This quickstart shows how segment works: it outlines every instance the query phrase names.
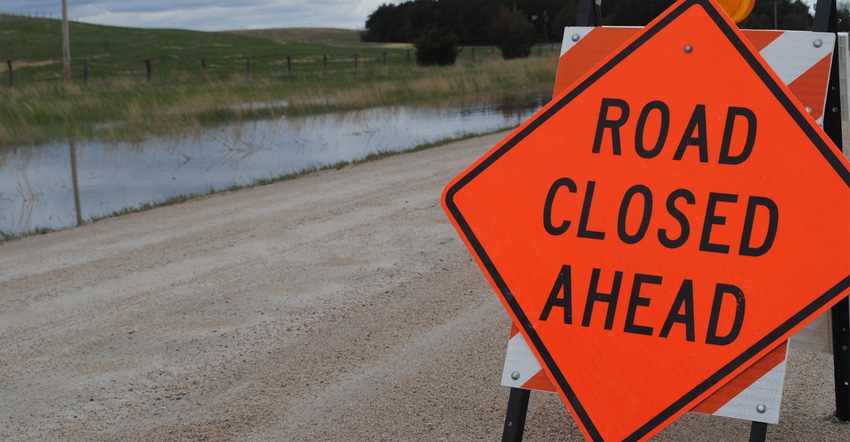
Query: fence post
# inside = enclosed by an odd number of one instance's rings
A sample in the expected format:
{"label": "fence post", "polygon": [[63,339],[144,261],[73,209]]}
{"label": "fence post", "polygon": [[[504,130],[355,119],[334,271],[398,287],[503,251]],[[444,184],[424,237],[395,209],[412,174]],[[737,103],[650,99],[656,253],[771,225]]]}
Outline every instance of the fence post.
{"label": "fence post", "polygon": [[149,84],[151,83],[152,69],[151,62],[150,58],[145,60],[146,70],[146,75],[147,83]]}
{"label": "fence post", "polygon": [[327,69],[327,61],[328,57],[325,53],[323,56],[323,71],[326,71]]}
{"label": "fence post", "polygon": [[249,78],[251,75],[251,63],[250,56],[246,56],[246,74]]}
{"label": "fence post", "polygon": [[77,226],[81,226],[83,222],[80,197],[78,176],[77,169],[77,162],[74,136],[69,136],[69,144],[72,178],[72,184],[75,204],[76,214]]}
{"label": "fence post", "polygon": [[202,75],[202,79],[203,81],[207,81],[208,79],[206,68],[205,58],[202,57],[201,59]]}
{"label": "fence post", "polygon": [[89,72],[89,60],[87,59],[85,60],[84,61],[83,73],[84,81],[84,86],[86,87],[88,86]]}
{"label": "fence post", "polygon": [[13,77],[13,68],[12,61],[11,59],[7,59],[7,64],[9,72],[9,84],[10,88],[13,88],[14,84]]}
{"label": "fence post", "polygon": [[291,74],[291,58],[288,54],[286,59],[287,61],[287,73],[288,75]]}

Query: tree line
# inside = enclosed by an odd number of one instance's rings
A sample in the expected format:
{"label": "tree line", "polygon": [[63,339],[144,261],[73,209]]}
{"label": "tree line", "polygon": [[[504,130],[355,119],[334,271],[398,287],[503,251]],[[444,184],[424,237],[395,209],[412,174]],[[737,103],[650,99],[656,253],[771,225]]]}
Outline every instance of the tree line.
{"label": "tree line", "polygon": [[[564,26],[575,25],[579,0],[412,0],[396,4],[382,4],[367,19],[362,36],[365,41],[380,42],[402,42],[413,43],[434,29],[444,35],[451,33],[459,45],[498,45],[506,30],[524,33],[524,38],[533,39],[532,43],[545,42],[560,42]],[[753,12],[738,26],[753,29],[772,29],[805,30],[811,29],[813,21],[808,5],[798,0],[755,1]],[[672,4],[675,0],[604,0],[601,8],[604,25],[619,26],[644,26]],[[847,4],[843,1],[843,10],[847,11]]]}

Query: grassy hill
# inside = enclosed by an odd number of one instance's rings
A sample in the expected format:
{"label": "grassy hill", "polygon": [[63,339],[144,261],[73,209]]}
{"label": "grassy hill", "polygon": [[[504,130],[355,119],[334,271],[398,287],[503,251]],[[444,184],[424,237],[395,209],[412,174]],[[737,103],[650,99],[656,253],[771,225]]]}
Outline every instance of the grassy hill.
{"label": "grassy hill", "polygon": [[[223,32],[128,28],[70,22],[70,38],[72,85],[64,88],[60,20],[0,15],[0,147],[25,143],[39,143],[68,136],[110,139],[142,139],[148,134],[183,131],[230,121],[274,117],[286,114],[319,112],[439,99],[521,92],[551,91],[557,64],[558,51],[544,51],[524,60],[503,61],[489,48],[479,48],[475,58],[470,47],[461,52],[454,67],[422,68],[415,65],[415,51],[408,45],[388,45],[360,42],[357,31],[330,29],[277,29]],[[88,84],[83,83],[83,67],[87,61],[89,67]],[[146,60],[151,64],[151,80],[147,81]],[[12,61],[13,75],[8,72],[6,59]],[[207,66],[203,76],[201,59]]]}
{"label": "grassy hill", "polygon": [[[247,75],[247,58],[250,57],[251,74],[270,75],[293,72],[308,73],[328,69],[353,68],[355,52],[358,57],[358,68],[367,63],[383,62],[383,53],[387,52],[387,63],[397,65],[407,62],[405,50],[360,42],[358,31],[330,29],[281,29],[228,32],[204,32],[183,30],[127,28],[70,22],[69,29],[73,79],[82,79],[84,62],[88,59],[90,80],[113,78],[146,78],[146,60],[151,60],[153,80],[170,81],[200,78],[201,60],[205,60],[208,78],[225,79],[235,75]],[[16,85],[62,78],[62,55],[61,20],[20,17],[0,14],[0,61],[12,60]],[[291,62],[288,70],[286,62],[288,56]],[[323,64],[327,55],[327,67]]]}

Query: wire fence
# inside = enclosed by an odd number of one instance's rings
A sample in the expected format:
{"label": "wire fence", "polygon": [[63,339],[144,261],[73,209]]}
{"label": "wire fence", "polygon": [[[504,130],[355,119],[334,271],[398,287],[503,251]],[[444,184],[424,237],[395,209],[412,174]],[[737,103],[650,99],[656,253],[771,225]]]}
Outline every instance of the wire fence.
{"label": "wire fence", "polygon": [[[236,78],[282,78],[298,75],[313,75],[367,72],[385,72],[395,69],[410,69],[418,67],[415,50],[407,49],[379,50],[369,48],[346,55],[310,54],[266,54],[255,56],[237,54],[211,57],[199,56],[192,59],[170,55],[134,60],[119,60],[107,58],[72,58],[71,63],[72,78],[88,87],[92,80],[154,83],[161,82],[174,82],[221,81]],[[0,75],[5,71],[9,88],[18,85],[62,80],[62,61],[50,60],[45,63],[35,63],[25,60],[6,59],[4,64],[0,64]],[[465,47],[458,53],[457,61],[461,63],[478,63],[502,58],[497,47]],[[559,53],[560,47],[554,44],[539,44],[532,48],[531,56],[546,56]]]}

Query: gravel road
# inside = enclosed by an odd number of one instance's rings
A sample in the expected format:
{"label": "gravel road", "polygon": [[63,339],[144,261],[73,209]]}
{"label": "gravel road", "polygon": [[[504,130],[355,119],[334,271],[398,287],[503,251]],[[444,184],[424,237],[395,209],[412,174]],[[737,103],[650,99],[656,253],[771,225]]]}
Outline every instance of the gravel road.
{"label": "gravel road", "polygon": [[[498,385],[511,321],[440,208],[440,194],[446,183],[506,135],[496,134],[419,152],[312,174],[299,179],[202,198],[181,204],[0,244],[0,441],[226,440],[245,441],[414,440],[500,440],[509,390]],[[831,356],[792,349],[780,423],[769,427],[767,440],[850,441],[850,425],[835,421]],[[532,393],[525,435],[527,441],[584,440],[568,412],[556,394]],[[689,413],[656,436],[657,440],[747,440],[748,422]]]}

